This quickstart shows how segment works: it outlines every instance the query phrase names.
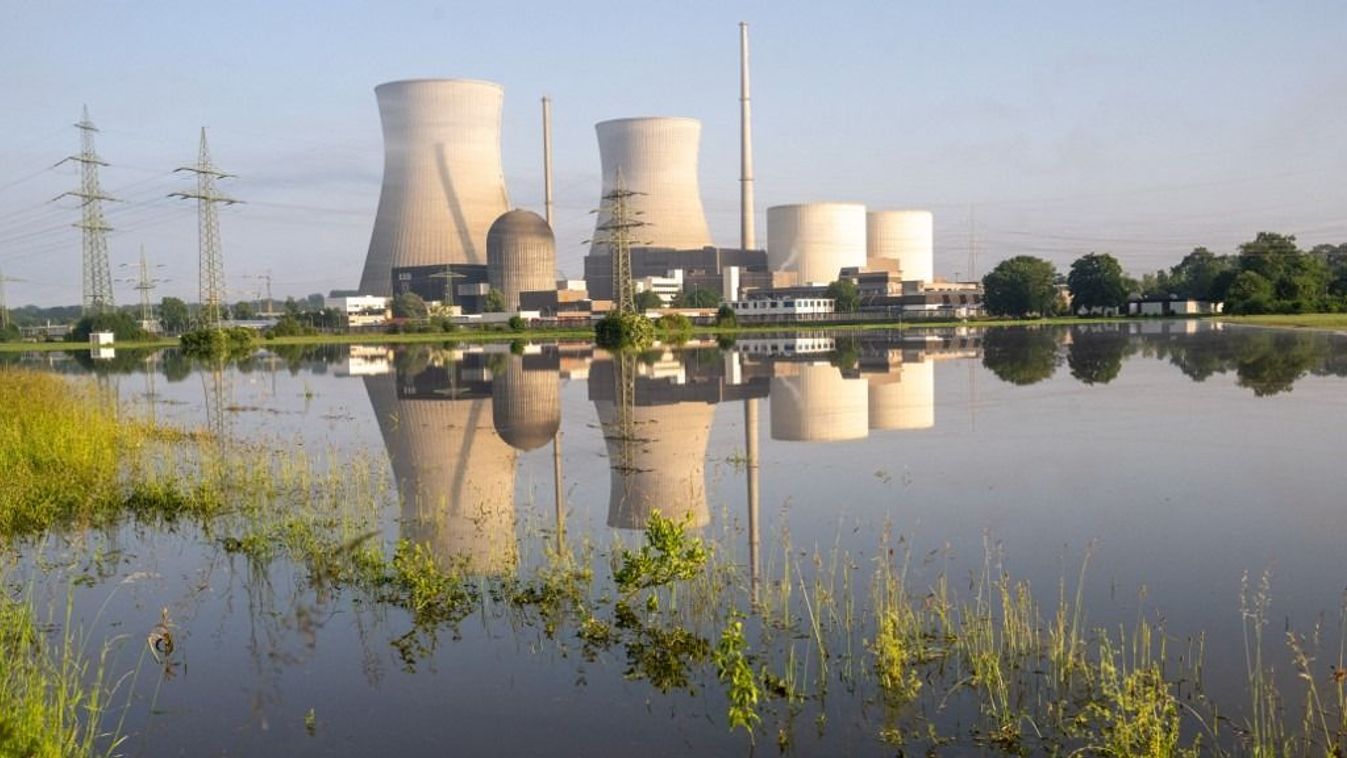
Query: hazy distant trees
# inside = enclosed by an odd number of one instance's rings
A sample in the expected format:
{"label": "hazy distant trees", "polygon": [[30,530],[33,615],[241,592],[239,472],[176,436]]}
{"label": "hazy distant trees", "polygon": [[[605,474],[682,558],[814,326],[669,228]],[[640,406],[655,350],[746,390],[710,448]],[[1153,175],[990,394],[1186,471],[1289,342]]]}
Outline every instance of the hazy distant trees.
{"label": "hazy distant trees", "polygon": [[635,294],[634,307],[640,312],[664,307],[663,301],[658,294],[651,290],[643,290]]}
{"label": "hazy distant trees", "polygon": [[721,300],[720,294],[710,289],[694,287],[679,293],[674,302],[676,307],[693,308],[715,308],[720,304]]}
{"label": "hazy distant trees", "polygon": [[249,301],[239,301],[233,308],[233,318],[237,320],[250,320],[256,318],[256,309],[253,303]]}
{"label": "hazy distant trees", "polygon": [[1329,302],[1329,285],[1333,278],[1328,258],[1307,254],[1296,246],[1295,237],[1261,231],[1255,239],[1240,246],[1238,261],[1239,272],[1232,281],[1225,299],[1227,310],[1236,313],[1299,313],[1325,310],[1342,304]]}
{"label": "hazy distant trees", "polygon": [[860,305],[860,295],[856,283],[848,279],[840,279],[829,284],[825,292],[825,296],[834,300],[834,308],[836,312],[849,313],[857,311]]}
{"label": "hazy distant trees", "polygon": [[1075,312],[1093,313],[1110,310],[1121,311],[1125,306],[1130,291],[1121,264],[1109,253],[1090,253],[1079,258],[1072,263],[1067,279],[1068,288],[1072,296],[1072,307]]}
{"label": "hazy distant trees", "polygon": [[1016,317],[1049,316],[1057,313],[1059,300],[1056,285],[1057,271],[1051,262],[1032,256],[1020,255],[1003,261],[983,277],[984,305],[989,314]]}
{"label": "hazy distant trees", "polygon": [[163,331],[170,334],[175,334],[186,330],[190,323],[190,314],[187,304],[181,299],[174,297],[164,297],[158,308],[158,315],[160,324]]}
{"label": "hazy distant trees", "polygon": [[503,292],[492,287],[488,292],[484,299],[482,310],[486,313],[503,313],[506,309],[506,304]]}

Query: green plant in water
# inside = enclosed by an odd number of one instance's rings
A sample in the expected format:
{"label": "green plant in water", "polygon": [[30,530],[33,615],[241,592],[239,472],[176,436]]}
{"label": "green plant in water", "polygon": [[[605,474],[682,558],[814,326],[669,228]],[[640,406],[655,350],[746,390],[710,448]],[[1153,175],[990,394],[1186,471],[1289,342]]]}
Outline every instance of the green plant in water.
{"label": "green plant in water", "polygon": [[636,553],[625,549],[621,552],[621,567],[613,574],[617,586],[626,595],[646,588],[659,587],[675,581],[692,579],[702,570],[710,554],[701,540],[687,536],[684,523],[678,523],[653,512],[644,533],[646,543]]}
{"label": "green plant in water", "polygon": [[1179,749],[1180,713],[1170,684],[1165,681],[1160,665],[1147,660],[1129,671],[1124,670],[1121,654],[1112,647],[1107,636],[1103,636],[1100,641],[1098,679],[1102,698],[1089,704],[1085,711],[1100,722],[1099,733],[1104,737],[1104,744],[1098,748],[1103,755],[1126,757],[1165,758],[1171,756],[1198,755],[1198,748]]}
{"label": "green plant in water", "polygon": [[903,633],[897,610],[890,610],[879,618],[875,639],[869,646],[874,659],[874,671],[886,703],[891,706],[900,706],[914,700],[919,694],[922,683],[913,665],[917,660],[917,655],[908,636]]}
{"label": "green plant in water", "polygon": [[757,708],[761,694],[758,682],[749,663],[747,655],[747,643],[744,636],[742,620],[732,617],[722,634],[713,654],[720,681],[727,685],[728,717],[730,728],[743,727],[752,739],[754,726],[761,721]]}

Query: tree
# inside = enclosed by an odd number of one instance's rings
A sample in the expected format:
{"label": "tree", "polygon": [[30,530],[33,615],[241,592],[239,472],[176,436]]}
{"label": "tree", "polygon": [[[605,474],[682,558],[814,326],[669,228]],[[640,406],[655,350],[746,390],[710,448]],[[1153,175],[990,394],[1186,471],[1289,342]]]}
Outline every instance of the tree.
{"label": "tree", "polygon": [[240,301],[233,307],[233,317],[237,320],[250,320],[256,318],[256,311],[252,303],[248,301]]}
{"label": "tree", "polygon": [[732,307],[728,304],[721,304],[716,315],[715,326],[725,328],[737,328],[737,316]]}
{"label": "tree", "polygon": [[682,291],[676,299],[677,307],[694,308],[715,308],[720,304],[721,298],[719,294],[709,289],[703,288],[694,288]]}
{"label": "tree", "polygon": [[158,312],[160,324],[164,332],[174,334],[184,331],[190,324],[190,313],[188,307],[184,301],[175,297],[164,297],[159,306]]}
{"label": "tree", "polygon": [[504,295],[499,289],[491,288],[483,300],[483,313],[501,313],[506,311],[506,304]]}
{"label": "tree", "polygon": [[[1241,274],[1232,282],[1227,298],[1227,306],[1240,313],[1283,312],[1302,312],[1322,309],[1327,303],[1330,271],[1325,260],[1302,252],[1296,245],[1294,236],[1261,231],[1254,240],[1241,245],[1238,261]],[[1244,272],[1255,274],[1271,286],[1271,295],[1266,297],[1262,286],[1257,280],[1243,276]]]}
{"label": "tree", "polygon": [[636,294],[634,301],[634,306],[638,312],[643,312],[648,310],[661,308],[665,306],[660,296],[651,290],[644,290]]}
{"label": "tree", "polygon": [[[392,313],[395,318],[422,319],[427,317],[428,310],[425,302],[420,296],[413,292],[404,292],[394,297],[392,301]],[[287,310],[290,303],[287,302]]]}
{"label": "tree", "polygon": [[1255,271],[1246,270],[1240,272],[1235,278],[1230,287],[1226,299],[1226,304],[1229,311],[1238,314],[1248,314],[1267,313],[1272,307],[1274,292],[1272,283],[1266,278]]}
{"label": "tree", "polygon": [[1072,263],[1067,279],[1067,284],[1072,296],[1072,308],[1076,313],[1115,309],[1120,310],[1126,305],[1128,290],[1122,268],[1116,259],[1110,254],[1090,253],[1079,258]]}
{"label": "tree", "polygon": [[90,334],[94,332],[113,332],[115,341],[133,341],[143,339],[145,335],[135,319],[124,311],[106,311],[81,317],[70,333],[68,339],[77,342],[88,342]]}
{"label": "tree", "polygon": [[834,300],[834,308],[836,312],[849,313],[857,311],[860,304],[859,290],[855,282],[848,279],[839,279],[828,285],[825,296]]}
{"label": "tree", "polygon": [[1235,269],[1235,259],[1230,256],[1218,256],[1204,247],[1197,247],[1183,258],[1180,263],[1171,269],[1170,277],[1175,293],[1183,298],[1216,301],[1222,301],[1230,282],[1225,274]]}
{"label": "tree", "polygon": [[1058,293],[1054,282],[1057,275],[1055,268],[1050,262],[1031,256],[1020,255],[1001,262],[983,278],[984,304],[988,312],[994,315],[1019,317],[1052,315],[1057,311]]}

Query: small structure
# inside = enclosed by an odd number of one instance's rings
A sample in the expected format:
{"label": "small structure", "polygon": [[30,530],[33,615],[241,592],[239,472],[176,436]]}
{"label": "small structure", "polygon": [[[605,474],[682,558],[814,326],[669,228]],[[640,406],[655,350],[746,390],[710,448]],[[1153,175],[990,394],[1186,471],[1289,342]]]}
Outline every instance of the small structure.
{"label": "small structure", "polygon": [[835,308],[835,299],[820,297],[811,297],[797,298],[788,296],[779,298],[754,298],[746,300],[732,301],[730,305],[737,317],[765,317],[798,318],[834,313]]}
{"label": "small structure", "polygon": [[325,299],[325,307],[339,311],[343,316],[349,326],[365,326],[383,324],[391,317],[391,312],[389,307],[390,299],[382,296],[372,296],[360,295],[356,296],[330,297]]}
{"label": "small structure", "polygon": [[99,331],[89,333],[89,343],[91,348],[97,348],[110,346],[114,344],[115,340],[115,334],[110,331]]}
{"label": "small structure", "polygon": [[1127,310],[1129,316],[1198,316],[1219,314],[1223,312],[1223,303],[1201,300],[1158,297],[1136,298],[1128,301]]}

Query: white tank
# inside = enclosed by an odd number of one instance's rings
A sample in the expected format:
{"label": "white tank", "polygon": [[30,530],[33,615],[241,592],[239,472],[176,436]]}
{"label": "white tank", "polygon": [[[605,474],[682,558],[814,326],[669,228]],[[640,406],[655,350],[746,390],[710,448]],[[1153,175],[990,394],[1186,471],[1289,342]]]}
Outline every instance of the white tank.
{"label": "white tank", "polygon": [[509,209],[501,158],[500,138],[503,89],[490,81],[454,80],[400,80],[379,85],[375,90],[382,122],[385,152],[383,183],[372,237],[360,287],[362,294],[392,296],[391,272],[394,267],[445,264],[487,264],[486,237],[490,225]]}
{"label": "white tank", "polygon": [[935,424],[935,380],[934,361],[901,362],[893,366],[888,373],[868,375],[869,385],[869,428],[875,430],[912,430],[933,428]]}
{"label": "white tank", "polygon": [[799,284],[829,283],[837,279],[841,268],[848,267],[864,267],[866,260],[866,211],[864,205],[851,203],[811,203],[805,204],[773,206],[767,210],[768,241],[767,245],[768,265],[772,271],[797,272]]}
{"label": "white tank", "polygon": [[864,378],[845,378],[839,369],[828,363],[799,364],[779,362],[773,367],[776,372],[770,383],[770,422],[772,439],[788,441],[837,441],[865,438],[868,433],[868,383]]}
{"label": "white tank", "polygon": [[922,210],[884,210],[868,212],[867,217],[867,257],[890,259],[898,262],[903,281],[933,282],[933,216],[931,212]]}
{"label": "white tank", "polygon": [[[713,245],[701,200],[698,179],[698,156],[701,125],[697,119],[668,117],[610,119],[596,124],[602,171],[601,208],[605,205],[602,199],[617,187],[619,171],[624,189],[640,193],[628,199],[635,218],[647,225],[633,231],[635,245],[687,249],[697,249]],[[598,214],[597,226],[603,226],[610,218],[605,209]],[[606,247],[595,244],[590,253],[607,254]]]}

